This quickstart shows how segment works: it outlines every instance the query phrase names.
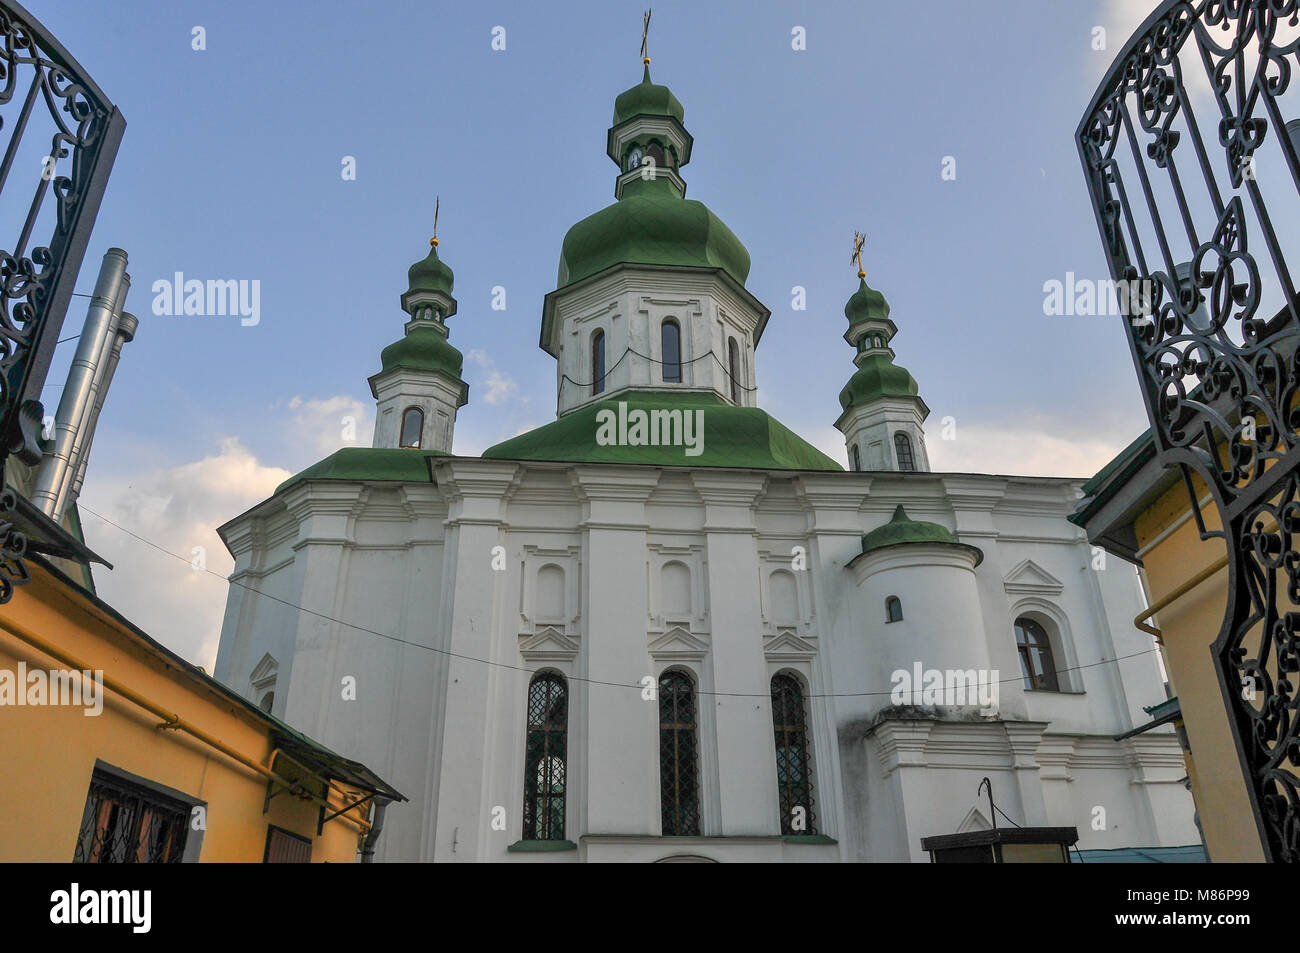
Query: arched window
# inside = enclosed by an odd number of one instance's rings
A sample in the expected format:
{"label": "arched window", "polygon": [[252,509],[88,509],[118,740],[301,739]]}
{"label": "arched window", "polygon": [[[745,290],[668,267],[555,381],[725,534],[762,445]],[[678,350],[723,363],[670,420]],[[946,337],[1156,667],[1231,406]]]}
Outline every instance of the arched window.
{"label": "arched window", "polygon": [[660,742],[660,776],[662,832],[664,836],[698,835],[700,814],[698,780],[697,727],[694,681],[688,673],[680,670],[669,670],[659,678]]}
{"label": "arched window", "polygon": [[403,448],[412,448],[417,449],[421,446],[424,418],[422,410],[416,407],[408,407],[403,413],[399,446]]}
{"label": "arched window", "polygon": [[916,471],[915,463],[912,446],[910,440],[906,434],[900,431],[894,434],[894,441],[899,471]]}
{"label": "arched window", "polygon": [[662,378],[664,382],[681,382],[682,378],[681,370],[680,329],[676,321],[670,319],[663,322],[661,326]]}
{"label": "arched window", "polygon": [[740,366],[738,346],[735,338],[730,338],[728,346],[728,364],[730,380],[730,390],[732,401],[739,405],[741,399],[740,372]]}
{"label": "arched window", "polygon": [[1027,617],[1020,617],[1015,623],[1017,645],[1025,688],[1029,690],[1048,691],[1060,691],[1059,683],[1050,640],[1047,632],[1041,624]]}
{"label": "arched window", "polygon": [[903,620],[903,613],[900,599],[895,596],[889,596],[886,601],[887,624]]}
{"label": "arched window", "polygon": [[861,468],[859,449],[855,444],[852,448],[853,469],[860,472]]}
{"label": "arched window", "polygon": [[259,708],[265,712],[271,713],[274,703],[274,691],[269,691],[264,695],[259,703]]}
{"label": "arched window", "polygon": [[593,336],[591,345],[592,355],[592,395],[602,394],[605,388],[605,336],[603,330],[597,330]]}
{"label": "arched window", "polygon": [[771,693],[775,738],[776,762],[782,834],[816,834],[813,787],[807,733],[807,719],[802,686],[798,678],[782,672],[771,679]]}
{"label": "arched window", "polygon": [[525,762],[523,840],[563,840],[565,833],[567,686],[563,677],[554,673],[538,673],[529,685]]}

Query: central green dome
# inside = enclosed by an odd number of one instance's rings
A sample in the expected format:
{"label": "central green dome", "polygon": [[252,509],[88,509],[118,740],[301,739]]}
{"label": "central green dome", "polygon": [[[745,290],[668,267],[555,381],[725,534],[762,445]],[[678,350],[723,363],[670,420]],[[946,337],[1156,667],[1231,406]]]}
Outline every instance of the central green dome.
{"label": "central green dome", "polygon": [[731,230],[703,203],[683,198],[666,177],[648,180],[636,179],[626,184],[620,200],[575,224],[564,237],[557,284],[562,287],[621,263],[691,266],[723,269],[743,286],[750,269],[750,254]]}

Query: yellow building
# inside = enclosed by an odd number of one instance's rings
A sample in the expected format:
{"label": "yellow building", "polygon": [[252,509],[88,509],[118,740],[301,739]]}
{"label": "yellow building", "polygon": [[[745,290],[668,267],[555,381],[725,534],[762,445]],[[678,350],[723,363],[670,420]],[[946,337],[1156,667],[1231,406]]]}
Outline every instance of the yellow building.
{"label": "yellow building", "polygon": [[70,563],[28,555],[31,582],[15,587],[12,601],[0,608],[0,823],[0,862],[213,861],[242,862],[285,861],[353,862],[372,851],[387,803],[406,799],[362,765],[343,758],[282,723],[154,641],[60,569]]}
{"label": "yellow building", "polygon": [[[1072,519],[1086,530],[1094,544],[1140,566],[1151,611],[1137,621],[1138,627],[1159,633],[1158,639],[1177,709],[1151,712],[1159,721],[1179,724],[1192,791],[1209,858],[1214,862],[1261,862],[1266,859],[1246,787],[1211,648],[1219,634],[1228,601],[1228,576],[1223,539],[1204,539],[1180,469],[1160,467],[1149,431],[1134,442],[1084,486],[1085,498]],[[1200,516],[1208,533],[1220,529],[1217,513],[1204,484],[1192,476],[1192,491],[1200,502]]]}

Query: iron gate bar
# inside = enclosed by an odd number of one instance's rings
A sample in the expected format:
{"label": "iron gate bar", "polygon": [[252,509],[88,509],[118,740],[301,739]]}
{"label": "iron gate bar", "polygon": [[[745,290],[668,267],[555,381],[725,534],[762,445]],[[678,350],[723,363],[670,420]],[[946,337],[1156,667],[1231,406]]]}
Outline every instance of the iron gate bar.
{"label": "iron gate bar", "polygon": [[[1115,282],[1150,281],[1154,293],[1123,318],[1160,465],[1179,468],[1201,539],[1224,539],[1229,572],[1227,606],[1211,652],[1263,850],[1269,860],[1300,861],[1300,733],[1294,677],[1300,666],[1300,304],[1260,181],[1253,174],[1255,154],[1271,138],[1277,142],[1296,193],[1300,195],[1300,159],[1279,105],[1300,65],[1300,0],[1168,0],[1148,17],[1114,60],[1077,128],[1076,142],[1111,276]],[[1210,86],[1225,169],[1215,172],[1179,58],[1191,41]],[[1173,126],[1181,117],[1194,155],[1214,218],[1211,229],[1201,228],[1175,157],[1184,133]],[[1152,183],[1160,175],[1170,188],[1190,253],[1182,276]],[[1217,509],[1222,530],[1207,530],[1191,474],[1203,481]],[[1144,210],[1165,270],[1149,267],[1137,216]],[[1251,226],[1267,248],[1273,275],[1263,274],[1248,244]],[[1120,140],[1126,144],[1141,190],[1131,193],[1120,164]],[[1256,316],[1266,290],[1278,292],[1285,303],[1268,321]],[[1295,33],[1287,43],[1277,42],[1282,21]],[[1258,57],[1249,76],[1246,60]]]}

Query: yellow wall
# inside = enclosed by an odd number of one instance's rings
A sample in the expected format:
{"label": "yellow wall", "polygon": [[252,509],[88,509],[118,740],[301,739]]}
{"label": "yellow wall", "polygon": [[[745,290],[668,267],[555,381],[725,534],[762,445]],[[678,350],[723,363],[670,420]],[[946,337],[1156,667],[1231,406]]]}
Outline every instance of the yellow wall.
{"label": "yellow wall", "polygon": [[[1219,634],[1227,601],[1228,573],[1226,567],[1158,613],[1154,624],[1163,632],[1164,655],[1173,690],[1178,697],[1190,748],[1187,764],[1207,848],[1212,862],[1261,861],[1265,859],[1233,740],[1210,647]],[[1226,544],[1217,538],[1201,542],[1195,519],[1191,517],[1142,557],[1152,605],[1223,556]],[[1180,481],[1136,519],[1135,528],[1139,546],[1143,548],[1190,511],[1188,493]],[[1201,509],[1208,529],[1219,529],[1214,505]],[[1196,492],[1203,498],[1205,487],[1196,480]]]}
{"label": "yellow wall", "polygon": [[[267,785],[263,777],[181,731],[157,729],[160,719],[105,688],[102,714],[90,717],[77,707],[0,707],[0,861],[71,862],[96,759],[208,803],[200,861],[262,862],[269,824],[312,839],[312,861],[354,862],[360,829],[344,817],[327,823],[321,836],[316,835],[318,804],[281,792],[272,801],[269,813],[262,814]],[[11,602],[0,609],[0,669],[14,671],[19,661],[46,670],[64,667],[21,640],[8,627],[23,628],[147,698],[264,766],[272,748],[266,725],[200,679],[141,642],[129,629],[90,602],[83,594],[33,564],[33,581],[17,589]]]}

